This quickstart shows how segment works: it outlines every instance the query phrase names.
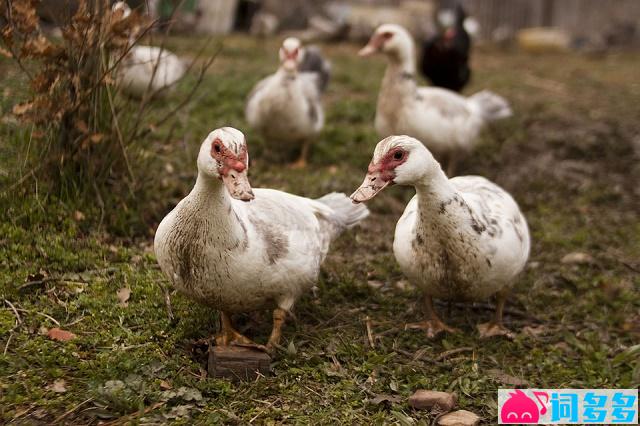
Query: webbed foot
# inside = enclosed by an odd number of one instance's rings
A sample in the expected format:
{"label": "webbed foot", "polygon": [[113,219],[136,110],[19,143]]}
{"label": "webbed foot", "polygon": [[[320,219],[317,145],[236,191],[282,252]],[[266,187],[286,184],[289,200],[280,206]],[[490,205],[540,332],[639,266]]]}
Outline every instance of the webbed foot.
{"label": "webbed foot", "polygon": [[515,337],[513,333],[502,324],[497,323],[493,321],[476,325],[478,330],[481,338],[489,338],[499,336],[503,336],[511,340]]}
{"label": "webbed foot", "polygon": [[445,332],[454,334],[456,333],[460,333],[460,330],[452,327],[448,326],[438,319],[430,319],[415,323],[410,323],[405,325],[405,329],[420,329],[425,331],[427,338],[431,339],[436,337],[439,333]]}

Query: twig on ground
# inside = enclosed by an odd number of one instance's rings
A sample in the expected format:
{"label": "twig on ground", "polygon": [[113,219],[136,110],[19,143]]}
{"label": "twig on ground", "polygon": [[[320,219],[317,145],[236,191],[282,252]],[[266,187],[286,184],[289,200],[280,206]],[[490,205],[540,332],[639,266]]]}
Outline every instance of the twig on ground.
{"label": "twig on ground", "polygon": [[109,422],[103,424],[103,426],[109,426],[119,424],[129,424],[130,421],[144,415],[149,413],[166,404],[166,400],[162,402],[158,402],[142,410],[140,410],[132,414],[125,416],[119,418]]}
{"label": "twig on ground", "polygon": [[13,332],[12,330],[9,334],[9,336],[5,345],[4,352],[3,350],[3,355],[6,355],[11,341],[13,337]]}
{"label": "twig on ground", "polygon": [[366,316],[365,320],[365,324],[366,328],[368,342],[372,349],[375,348],[375,343],[373,334],[372,329],[372,324],[371,320],[369,316]]}
{"label": "twig on ground", "polygon": [[59,424],[59,422],[75,411],[82,406],[89,402],[93,400],[93,398],[90,398],[76,405],[58,417],[53,421],[53,424]]}
{"label": "twig on ground", "polygon": [[22,320],[19,314],[17,309],[15,307],[9,300],[5,299],[4,302],[10,307],[14,314],[16,318],[16,326],[22,324]]}
{"label": "twig on ground", "polygon": [[443,352],[436,357],[435,360],[437,361],[441,361],[451,356],[462,352],[472,351],[475,349],[472,347],[462,347],[454,349]]}
{"label": "twig on ground", "polygon": [[18,308],[17,307],[17,311],[28,313],[32,313],[43,316],[44,317],[48,319],[54,323],[58,326],[60,326],[60,323],[54,318],[42,312],[36,311],[30,311],[26,309]]}
{"label": "twig on ground", "polygon": [[30,281],[23,284],[18,287],[18,290],[23,290],[26,288],[33,286],[40,285],[44,284],[48,282],[52,282],[61,280],[60,278],[56,277],[46,277],[42,279]]}

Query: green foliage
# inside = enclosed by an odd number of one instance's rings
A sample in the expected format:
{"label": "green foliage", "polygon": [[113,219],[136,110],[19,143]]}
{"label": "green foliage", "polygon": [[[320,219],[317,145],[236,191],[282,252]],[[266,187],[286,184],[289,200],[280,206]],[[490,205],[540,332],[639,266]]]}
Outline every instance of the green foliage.
{"label": "green foliage", "polygon": [[[0,371],[0,418],[4,422],[82,424],[118,419],[119,423],[202,423],[431,424],[435,416],[411,409],[404,401],[417,388],[456,391],[460,407],[477,413],[492,425],[497,415],[497,389],[518,378],[534,387],[638,387],[639,281],[637,272],[640,247],[636,202],[638,171],[630,146],[640,108],[628,86],[635,81],[640,56],[613,56],[601,61],[569,55],[559,64],[557,56],[533,58],[523,54],[476,51],[474,85],[468,93],[487,87],[513,101],[517,116],[485,132],[481,147],[463,163],[463,173],[484,175],[507,188],[523,208],[533,235],[532,259],[508,302],[507,326],[517,333],[516,340],[480,340],[474,327],[492,314],[480,305],[437,305],[448,323],[464,331],[429,341],[418,331],[404,330],[404,324],[421,318],[418,293],[404,282],[391,253],[393,228],[412,192],[394,187],[373,202],[371,219],[336,242],[321,274],[317,295],[305,294],[285,328],[283,347],[273,361],[274,376],[241,385],[205,377],[206,355],[200,341],[216,331],[217,314],[181,296],[173,295],[175,324],[166,315],[160,283],[167,284],[153,259],[150,236],[119,237],[100,223],[100,206],[33,189],[0,198]],[[113,222],[121,221],[120,233],[128,234],[132,215],[152,231],[165,213],[190,189],[195,177],[195,154],[202,139],[213,128],[231,123],[248,134],[252,185],[278,188],[314,198],[332,190],[349,192],[360,183],[377,139],[372,124],[376,93],[384,64],[382,60],[354,58],[356,46],[324,46],[337,71],[327,96],[327,125],[313,150],[309,170],[292,170],[265,160],[269,145],[248,129],[242,115],[245,96],[253,84],[276,67],[278,41],[230,37],[214,68],[206,75],[193,107],[178,114],[175,129],[161,127],[151,136],[162,148],[153,151],[152,202],[133,209],[113,208]],[[15,145],[23,144],[28,131],[6,117],[1,124],[0,160],[0,184],[14,183]],[[271,327],[268,311],[237,317],[242,330],[258,341],[266,341]],[[0,60],[0,71],[7,71],[0,104],[7,112],[21,92],[17,70]],[[187,56],[196,53],[192,39],[171,38],[166,46]],[[588,252],[596,260],[590,264],[562,264],[561,259],[570,252]],[[78,336],[67,343],[49,339],[45,331],[58,326]],[[159,117],[179,101],[172,97],[152,107]],[[540,79],[554,79],[560,94],[539,89]],[[123,286],[132,289],[126,307],[115,296]],[[399,396],[401,402],[371,402],[379,394]],[[372,348],[365,332],[368,317],[375,337]],[[66,392],[54,392],[52,383],[64,379]],[[176,88],[181,94],[193,80]]]}

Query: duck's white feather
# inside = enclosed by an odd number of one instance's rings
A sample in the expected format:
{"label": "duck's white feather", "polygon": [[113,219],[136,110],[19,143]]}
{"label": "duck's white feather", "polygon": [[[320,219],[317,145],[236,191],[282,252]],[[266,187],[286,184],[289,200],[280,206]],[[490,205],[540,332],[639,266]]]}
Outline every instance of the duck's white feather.
{"label": "duck's white feather", "polygon": [[379,97],[375,122],[376,129],[381,137],[400,134],[407,134],[420,140],[439,157],[454,152],[468,152],[473,148],[484,125],[492,120],[509,116],[511,112],[505,100],[487,91],[483,91],[481,96],[476,95],[466,98],[454,92],[445,89],[433,87],[418,87],[413,79],[407,74],[393,74],[385,77]]}
{"label": "duck's white feather", "polygon": [[298,297],[313,286],[332,240],[348,227],[352,226],[368,214],[366,208],[354,206],[344,194],[331,194],[318,200],[313,200],[270,189],[255,189],[255,200],[249,203],[231,199],[225,189],[217,182],[207,182],[200,177],[193,190],[159,225],[155,240],[155,249],[159,264],[166,275],[171,277],[176,288],[190,297],[227,312],[245,312],[272,306],[289,310]]}
{"label": "duck's white feather", "polygon": [[478,135],[485,124],[491,121],[510,116],[511,110],[507,101],[501,97],[489,91],[483,91],[472,96],[465,97],[446,89],[431,87],[419,87],[415,80],[415,49],[413,40],[405,29],[396,25],[383,25],[378,31],[385,28],[394,33],[393,53],[388,54],[389,62],[381,86],[377,104],[375,127],[381,137],[406,134],[420,140],[439,158],[457,152],[468,152],[473,149],[478,139]]}
{"label": "duck's white feather", "polygon": [[525,219],[512,197],[500,187],[480,176],[463,176],[448,180],[441,171],[441,184],[432,186],[429,190],[421,188],[406,208],[396,227],[394,246],[394,254],[403,271],[412,282],[432,297],[454,300],[480,300],[514,284],[514,279],[523,268],[528,257],[530,245],[529,233]]}
{"label": "duck's white feather", "polygon": [[148,91],[154,94],[158,93],[173,86],[179,80],[183,77],[186,71],[186,67],[183,61],[173,53],[155,46],[144,46],[133,46],[119,65],[117,74],[118,78],[118,82],[125,92],[133,96],[141,97]]}
{"label": "duck's white feather", "polygon": [[304,72],[292,74],[280,70],[274,74],[260,81],[249,95],[245,111],[246,119],[251,126],[261,132],[266,139],[279,142],[294,143],[309,139],[321,131],[324,121],[324,115],[319,88],[317,74]]}

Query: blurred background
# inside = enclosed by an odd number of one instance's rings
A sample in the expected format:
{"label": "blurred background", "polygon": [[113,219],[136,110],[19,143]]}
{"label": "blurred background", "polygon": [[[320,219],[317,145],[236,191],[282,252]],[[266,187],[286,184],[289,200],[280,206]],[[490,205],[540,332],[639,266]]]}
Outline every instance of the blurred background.
{"label": "blurred background", "polygon": [[[382,22],[397,23],[406,27],[419,39],[426,39],[437,32],[437,17],[439,11],[461,5],[473,20],[473,37],[482,42],[510,43],[522,39],[522,30],[530,28],[546,28],[532,43],[554,43],[556,48],[567,49],[599,50],[616,47],[638,47],[640,33],[639,27],[640,4],[633,0],[612,0],[605,5],[597,0],[354,0],[350,1],[310,0],[289,1],[277,0],[129,0],[131,7],[144,9],[154,18],[168,22],[177,6],[173,30],[179,32],[205,34],[228,34],[235,31],[246,32],[256,35],[272,35],[280,31],[302,30],[307,37],[341,40],[363,40],[369,37],[374,28]],[[42,18],[54,23],[62,21],[74,3],[67,0],[52,0],[40,5],[39,10]]]}

